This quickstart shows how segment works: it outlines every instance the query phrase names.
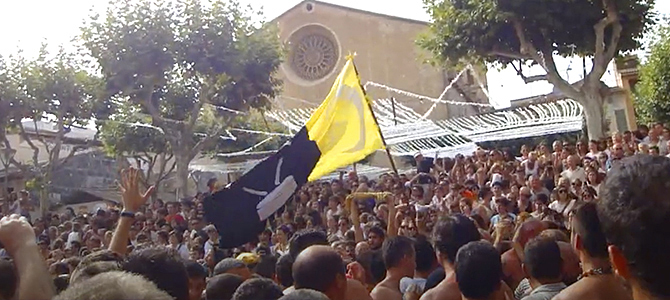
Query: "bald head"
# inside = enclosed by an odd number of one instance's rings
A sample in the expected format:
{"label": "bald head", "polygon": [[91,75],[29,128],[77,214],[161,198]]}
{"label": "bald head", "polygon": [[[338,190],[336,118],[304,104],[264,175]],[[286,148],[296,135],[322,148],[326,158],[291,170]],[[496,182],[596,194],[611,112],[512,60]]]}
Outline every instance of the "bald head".
{"label": "bald head", "polygon": [[366,241],[362,241],[357,244],[355,248],[355,255],[358,256],[362,255],[362,254],[370,251],[370,245]]}
{"label": "bald head", "polygon": [[546,229],[546,225],[542,221],[535,219],[530,219],[522,223],[519,227],[514,237],[514,242],[518,243],[520,246],[524,247],[530,240],[539,235],[542,231]]}
{"label": "bald head", "polygon": [[332,248],[328,246],[315,245],[308,248],[301,252],[297,257],[293,265],[292,271],[295,289],[310,289],[318,291],[328,295],[330,299],[335,300],[343,298],[346,291],[346,279],[345,274],[346,268],[342,259],[338,253]]}
{"label": "bald head", "polygon": [[529,187],[525,186],[524,186],[519,189],[519,194],[522,195],[530,195],[532,191],[531,190]]}

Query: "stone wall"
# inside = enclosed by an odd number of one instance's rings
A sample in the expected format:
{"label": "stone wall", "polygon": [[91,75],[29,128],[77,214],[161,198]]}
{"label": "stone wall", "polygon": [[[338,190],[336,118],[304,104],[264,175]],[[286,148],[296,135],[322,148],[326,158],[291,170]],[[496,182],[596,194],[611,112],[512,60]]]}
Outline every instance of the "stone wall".
{"label": "stone wall", "polygon": [[108,157],[100,150],[95,150],[91,152],[76,155],[57,168],[52,175],[52,182],[50,190],[50,199],[54,202],[60,202],[77,190],[107,190],[111,188],[115,188],[118,177],[118,166],[115,159]]}
{"label": "stone wall", "polygon": [[[328,94],[349,53],[356,53],[355,60],[363,84],[370,81],[421,95],[437,98],[452,79],[456,77],[456,72],[447,72],[424,62],[431,56],[417,46],[416,40],[429,29],[427,23],[367,12],[316,1],[305,1],[275,19],[281,39],[288,48],[287,56],[280,69],[280,76],[284,83],[280,106],[286,109],[318,105]],[[485,81],[485,76],[477,76],[473,73],[462,76],[458,82],[460,87],[451,89],[443,99],[462,102],[471,101],[489,103],[477,82],[477,77]],[[420,114],[427,112],[434,103],[394,93],[390,93],[383,89],[371,87],[366,91],[374,99],[394,97],[400,102],[410,107]],[[473,115],[482,111],[472,106],[438,104],[429,117],[433,119],[445,119],[449,117]]]}

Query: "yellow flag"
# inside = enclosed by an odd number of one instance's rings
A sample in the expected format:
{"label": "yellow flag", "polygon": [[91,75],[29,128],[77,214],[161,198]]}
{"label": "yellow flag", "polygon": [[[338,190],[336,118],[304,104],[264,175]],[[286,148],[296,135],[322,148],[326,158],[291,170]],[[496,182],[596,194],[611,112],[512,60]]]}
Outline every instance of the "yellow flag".
{"label": "yellow flag", "polygon": [[358,162],[375,151],[385,147],[377,124],[370,108],[370,101],[364,91],[353,62],[353,57],[348,57],[345,66],[337,78],[327,97],[306,123],[306,127],[309,139],[316,143],[321,153],[320,157],[308,180],[313,181],[342,167]]}

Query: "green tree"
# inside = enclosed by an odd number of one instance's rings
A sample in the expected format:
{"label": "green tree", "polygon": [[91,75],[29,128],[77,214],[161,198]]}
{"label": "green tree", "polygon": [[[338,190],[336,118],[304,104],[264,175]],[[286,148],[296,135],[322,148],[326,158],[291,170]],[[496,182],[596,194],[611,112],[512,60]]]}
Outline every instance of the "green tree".
{"label": "green tree", "polygon": [[[246,112],[249,108],[266,109],[277,92],[281,83],[274,75],[280,65],[282,51],[275,28],[262,24],[256,27],[252,21],[253,13],[234,2],[218,0],[189,0],[176,3],[169,1],[125,0],[110,2],[110,8],[104,16],[94,15],[84,27],[81,37],[90,54],[97,62],[106,82],[106,92],[108,97],[141,105],[144,111],[152,117],[151,124],[164,130],[176,163],[176,179],[180,197],[187,197],[188,163],[200,153],[217,142],[235,117],[228,109]],[[213,113],[214,118],[202,118],[207,109]]]}
{"label": "green tree", "polygon": [[[7,135],[15,132],[13,124],[21,121],[22,117],[18,109],[20,102],[27,98],[21,87],[21,78],[24,62],[22,56],[15,56],[4,57],[0,55],[0,126],[3,130],[0,130],[0,143],[2,143],[2,148],[12,148]],[[16,165],[20,165],[15,159],[12,164]]]}
{"label": "green tree", "polygon": [[647,123],[656,122],[661,122],[665,124],[670,124],[670,24],[666,24],[658,29],[650,46],[649,53],[646,61],[639,69],[640,73],[639,82],[636,86],[636,110],[641,122]]}
{"label": "green tree", "polygon": [[[566,96],[584,105],[588,132],[591,138],[604,138],[603,107],[605,94],[600,81],[609,63],[618,53],[639,49],[642,36],[654,22],[652,11],[654,0],[466,0],[424,0],[428,11],[432,18],[431,35],[421,39],[418,44],[434,54],[436,61],[452,66],[461,63],[487,62],[502,65],[513,65],[526,83],[545,79]],[[554,59],[555,55],[563,56],[578,55],[590,57],[593,63],[593,67],[581,84],[571,84],[559,74]],[[527,62],[540,65],[547,74],[525,77],[521,66]]]}
{"label": "green tree", "polygon": [[[49,208],[48,195],[52,175],[54,170],[78,153],[92,145],[93,140],[87,141],[68,139],[66,135],[72,126],[86,126],[93,116],[92,109],[100,81],[83,69],[84,63],[77,56],[60,49],[56,54],[48,53],[46,45],[43,45],[36,59],[30,60],[23,57],[20,53],[4,62],[4,66],[0,64],[0,97],[1,101],[0,120],[4,126],[0,136],[5,147],[10,148],[17,145],[11,145],[8,139],[8,134],[19,134],[21,138],[32,150],[32,161],[28,163],[14,160],[13,164],[18,167],[30,178],[29,185],[40,193],[40,207],[42,214]],[[39,125],[41,120],[53,125],[53,128],[44,128]]]}
{"label": "green tree", "polygon": [[129,105],[123,105],[111,119],[98,122],[98,137],[103,144],[106,154],[116,158],[122,168],[130,165],[129,159],[133,161],[135,166],[142,172],[141,180],[145,188],[155,186],[157,192],[160,188],[162,183],[175,169],[176,163],[168,142],[162,129],[150,126],[150,117],[138,113],[138,109]]}

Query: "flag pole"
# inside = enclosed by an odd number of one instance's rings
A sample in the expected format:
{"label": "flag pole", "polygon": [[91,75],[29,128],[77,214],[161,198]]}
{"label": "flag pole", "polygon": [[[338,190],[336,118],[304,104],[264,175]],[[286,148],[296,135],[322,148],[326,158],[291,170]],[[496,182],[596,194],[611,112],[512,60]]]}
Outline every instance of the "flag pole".
{"label": "flag pole", "polygon": [[377,126],[378,131],[387,156],[391,165],[393,171],[395,175],[399,175],[397,168],[391,154],[384,137],[380,127],[376,116],[373,110],[372,104],[368,96],[364,86],[360,82],[360,75],[354,62],[353,61],[354,54],[350,54],[347,58],[352,60],[352,64],[355,72],[364,95],[365,100],[368,106],[370,112],[374,121]]}
{"label": "flag pole", "polygon": [[[376,125],[381,138],[381,140],[384,146],[386,154],[388,158],[391,165],[392,169],[395,174],[395,175],[399,175],[399,173],[396,166],[391,154],[384,137],[375,115],[373,111],[372,110],[372,106],[370,102],[369,100],[368,102],[367,93],[366,96],[366,101]],[[366,93],[364,88],[362,92]]]}

